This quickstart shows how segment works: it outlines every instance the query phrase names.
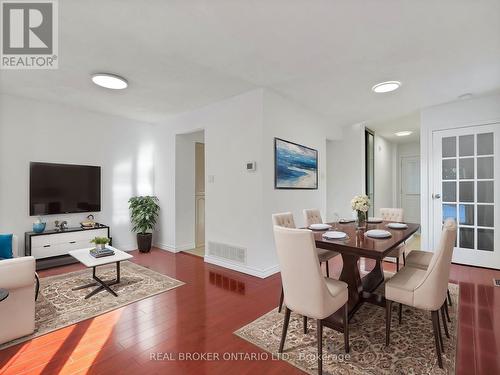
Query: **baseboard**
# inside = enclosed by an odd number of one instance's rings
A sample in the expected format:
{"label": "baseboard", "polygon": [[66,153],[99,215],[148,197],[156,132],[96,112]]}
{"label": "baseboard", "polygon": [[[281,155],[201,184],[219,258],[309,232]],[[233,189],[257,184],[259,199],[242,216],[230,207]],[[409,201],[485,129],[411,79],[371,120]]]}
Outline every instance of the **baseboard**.
{"label": "baseboard", "polygon": [[261,269],[240,264],[233,263],[223,259],[209,255],[205,255],[204,260],[205,262],[246,274],[257,277],[261,278],[265,278],[279,272],[279,266],[277,265],[265,269]]}
{"label": "baseboard", "polygon": [[154,247],[173,253],[181,252],[179,251],[181,250],[177,250],[173,245],[170,245],[162,243],[154,243],[153,246]]}
{"label": "baseboard", "polygon": [[175,250],[178,251],[182,251],[195,249],[196,247],[197,246],[193,243],[189,243],[191,244],[179,245],[181,246],[175,246]]}

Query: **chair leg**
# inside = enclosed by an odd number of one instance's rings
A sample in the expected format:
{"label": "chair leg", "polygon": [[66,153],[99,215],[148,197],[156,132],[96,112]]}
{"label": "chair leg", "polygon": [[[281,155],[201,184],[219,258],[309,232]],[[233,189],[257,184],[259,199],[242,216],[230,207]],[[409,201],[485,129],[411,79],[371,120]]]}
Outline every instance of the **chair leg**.
{"label": "chair leg", "polygon": [[285,340],[289,323],[290,317],[291,312],[289,308],[285,306],[285,312],[284,321],[283,325],[282,336],[279,348],[279,353],[282,353],[283,351]]}
{"label": "chair leg", "polygon": [[406,266],[406,258],[404,250],[402,255],[403,257],[403,265]]}
{"label": "chair leg", "polygon": [[325,262],[326,266],[326,273],[327,277],[330,277],[329,272],[329,265],[328,261]]}
{"label": "chair leg", "polygon": [[403,306],[400,302],[399,307],[399,324],[403,323],[402,322],[402,306]]}
{"label": "chair leg", "polygon": [[303,316],[303,328],[304,334],[307,334],[308,331],[307,326],[307,316]]}
{"label": "chair leg", "polygon": [[398,273],[399,271],[399,257],[396,257],[396,269]]}
{"label": "chair leg", "polygon": [[448,288],[447,293],[447,294],[449,306],[452,306],[452,301],[451,296]]}
{"label": "chair leg", "polygon": [[318,375],[322,375],[322,339],[323,327],[322,320],[318,319],[317,322],[317,336],[318,356]]}
{"label": "chair leg", "polygon": [[282,286],[281,291],[279,303],[279,307],[278,312],[281,312],[282,310],[283,303],[284,299],[284,291]]}
{"label": "chair leg", "polygon": [[432,316],[432,319],[433,327],[435,342],[436,352],[438,359],[438,364],[440,368],[443,368],[441,353],[441,348],[439,338],[439,328],[438,323],[439,319],[437,313],[437,311],[433,311],[431,312]]}
{"label": "chair leg", "polygon": [[349,342],[349,327],[348,308],[348,303],[346,302],[344,306],[344,316],[343,320],[344,326],[344,337],[345,353],[349,353],[350,349]]}
{"label": "chair leg", "polygon": [[389,346],[390,342],[390,335],[391,317],[392,301],[388,300],[386,300],[386,346]]}
{"label": "chair leg", "polygon": [[442,322],[447,339],[448,338],[450,338],[450,337],[449,333],[446,319],[445,314],[445,309],[446,301],[445,301],[442,306],[441,309],[441,314]]}
{"label": "chair leg", "polygon": [[451,321],[448,309],[448,304],[446,302],[445,300],[444,307],[448,322],[451,323]]}
{"label": "chair leg", "polygon": [[35,291],[35,301],[37,301],[39,293],[40,287],[40,280],[38,275],[35,271],[35,278],[36,282]]}
{"label": "chair leg", "polygon": [[445,352],[444,348],[444,344],[442,335],[441,330],[441,326],[439,316],[439,310],[440,309],[436,310],[437,320],[438,331],[440,346],[441,344],[441,353],[443,353]]}

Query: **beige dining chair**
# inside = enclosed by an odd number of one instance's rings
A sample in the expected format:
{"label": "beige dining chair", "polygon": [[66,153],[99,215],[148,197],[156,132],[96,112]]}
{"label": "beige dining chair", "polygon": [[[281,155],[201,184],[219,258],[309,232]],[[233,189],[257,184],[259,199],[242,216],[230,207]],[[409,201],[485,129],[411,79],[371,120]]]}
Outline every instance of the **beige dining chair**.
{"label": "beige dining chair", "polygon": [[[431,262],[433,257],[434,253],[428,251],[416,250],[411,250],[406,257],[406,265],[410,267],[426,270]],[[449,306],[452,306],[452,301],[451,296],[449,290],[447,292],[448,302]],[[449,322],[450,321],[449,314],[447,306],[446,307],[446,314]]]}
{"label": "beige dining chair", "polygon": [[[398,222],[403,222],[404,212],[403,208],[380,208],[379,212],[380,218],[385,221]],[[399,272],[400,260],[401,256],[403,259],[403,264],[406,265],[405,244],[402,244],[392,250],[386,257],[396,258],[396,271]]]}
{"label": "beige dining chair", "polygon": [[395,302],[428,311],[431,311],[438,364],[442,368],[442,359],[441,354],[444,350],[443,339],[441,333],[439,311],[441,310],[442,321],[446,335],[449,336],[446,321],[443,313],[446,300],[451,260],[456,237],[457,224],[453,219],[447,219],[444,224],[439,246],[428,267],[427,270],[406,266],[385,283],[386,311],[386,345],[390,345],[390,331],[392,303]]}
{"label": "beige dining chair", "polygon": [[[308,227],[313,224],[322,224],[323,222],[320,211],[317,209],[304,209],[303,212],[304,220],[306,227]],[[329,265],[328,261],[333,258],[340,254],[337,252],[324,249],[316,248],[318,254],[318,258],[321,263],[326,262],[326,274],[329,278]]]}
{"label": "beige dining chair", "polygon": [[322,362],[323,320],[343,308],[343,322],[341,331],[344,335],[344,342],[345,352],[349,353],[349,335],[347,302],[348,298],[348,288],[346,283],[325,277],[322,274],[315,249],[315,241],[312,231],[305,229],[297,229],[274,226],[274,234],[277,253],[280,266],[285,298],[285,313],[282,334],[279,349],[279,353],[283,352],[291,311],[316,320],[317,327],[318,367],[318,374],[322,374]]}

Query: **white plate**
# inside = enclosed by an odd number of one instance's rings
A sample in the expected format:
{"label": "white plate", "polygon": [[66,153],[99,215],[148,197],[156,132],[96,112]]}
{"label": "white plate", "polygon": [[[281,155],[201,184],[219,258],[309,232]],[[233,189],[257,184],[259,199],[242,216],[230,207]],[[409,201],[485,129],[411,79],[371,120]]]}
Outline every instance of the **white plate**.
{"label": "white plate", "polygon": [[339,221],[340,225],[341,224],[351,223],[355,221],[356,220],[352,219],[341,218]]}
{"label": "white plate", "polygon": [[385,230],[375,229],[371,230],[370,230],[365,233],[366,236],[374,238],[386,238],[391,237],[391,233]]}
{"label": "white plate", "polygon": [[339,231],[329,231],[323,234],[323,236],[324,238],[329,239],[343,239],[347,237],[347,234],[343,232]]}
{"label": "white plate", "polygon": [[316,230],[326,230],[331,228],[331,225],[327,224],[320,223],[318,224],[311,224],[309,227],[309,229]]}
{"label": "white plate", "polygon": [[369,217],[367,220],[368,223],[380,223],[384,220],[382,218],[374,217]]}
{"label": "white plate", "polygon": [[387,227],[394,229],[407,229],[408,227],[408,225],[404,223],[391,223],[387,224]]}

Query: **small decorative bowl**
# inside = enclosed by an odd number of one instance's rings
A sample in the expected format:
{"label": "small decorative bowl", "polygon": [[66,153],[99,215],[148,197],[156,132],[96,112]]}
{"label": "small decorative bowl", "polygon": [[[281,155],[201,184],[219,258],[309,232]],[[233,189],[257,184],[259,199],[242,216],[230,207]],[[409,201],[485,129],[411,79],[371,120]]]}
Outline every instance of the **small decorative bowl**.
{"label": "small decorative bowl", "polygon": [[40,222],[42,223],[33,223],[33,232],[38,233],[43,233],[46,227],[46,223],[44,222]]}

